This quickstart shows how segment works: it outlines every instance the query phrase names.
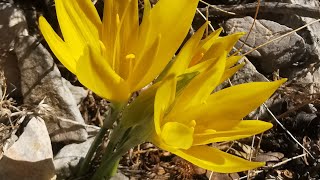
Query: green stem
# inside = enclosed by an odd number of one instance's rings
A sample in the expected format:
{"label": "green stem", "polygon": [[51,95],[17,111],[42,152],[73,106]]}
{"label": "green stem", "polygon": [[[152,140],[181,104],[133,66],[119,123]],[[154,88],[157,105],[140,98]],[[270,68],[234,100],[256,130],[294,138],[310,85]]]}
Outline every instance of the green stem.
{"label": "green stem", "polygon": [[111,136],[108,143],[105,151],[101,159],[102,162],[109,158],[109,156],[111,156],[113,152],[117,145],[117,144],[122,137],[124,133],[125,130],[119,127],[119,125],[115,127],[115,128],[111,134]]}
{"label": "green stem", "polygon": [[113,124],[116,120],[123,106],[122,104],[112,104],[111,107],[111,112],[106,115],[103,125],[96,136],[86,155],[84,159],[80,164],[79,171],[78,169],[77,175],[78,177],[85,174],[89,170],[90,166],[90,161],[91,163],[92,158],[96,151],[98,147],[102,142],[104,137],[107,132],[108,129],[111,129]]}
{"label": "green stem", "polygon": [[119,103],[114,103],[112,104],[111,105],[111,114],[110,118],[106,118],[104,122],[103,127],[108,128],[106,129],[111,129],[114,123],[117,119],[124,105],[125,104]]}
{"label": "green stem", "polygon": [[[114,130],[115,135],[118,135],[122,138],[119,142],[122,142],[120,146],[119,146],[114,153],[112,150],[112,152],[102,158],[101,164],[95,173],[91,180],[100,180],[109,179],[115,174],[120,160],[123,155],[126,154],[129,149],[137,145],[143,141],[145,141],[138,138],[133,137],[132,133],[135,134],[136,130],[135,132],[130,132],[128,136],[133,138],[131,138],[127,139],[127,137],[124,132],[125,129],[123,129],[119,128],[119,131],[115,131]],[[117,134],[117,132],[121,133]]]}
{"label": "green stem", "polygon": [[119,152],[113,152],[116,147],[119,140],[123,138],[123,136],[125,133],[125,129],[122,128],[118,125],[113,131],[112,133],[104,154],[101,159],[101,164],[91,179],[92,180],[96,180],[109,179],[115,174],[120,160],[122,156],[122,154],[117,153]]}
{"label": "green stem", "polygon": [[78,177],[84,175],[89,169],[92,158],[98,147],[101,143],[102,142],[105,135],[107,131],[107,129],[103,127],[99,130],[99,131],[94,140],[87,153],[85,157],[81,162],[80,164],[80,168],[78,170],[77,175]]}
{"label": "green stem", "polygon": [[130,146],[126,147],[124,147],[120,149],[116,152],[111,154],[109,154],[108,158],[103,161],[102,162],[98,169],[95,173],[91,179],[92,180],[107,180],[111,178],[116,172],[119,164],[119,162],[122,156],[123,155],[132,147]]}
{"label": "green stem", "polygon": [[[95,173],[91,179],[92,180],[107,180],[111,178],[117,171],[117,170],[121,156],[113,156],[107,161],[105,161],[102,165],[104,166],[100,166],[98,170]],[[109,163],[106,163],[107,162]]]}

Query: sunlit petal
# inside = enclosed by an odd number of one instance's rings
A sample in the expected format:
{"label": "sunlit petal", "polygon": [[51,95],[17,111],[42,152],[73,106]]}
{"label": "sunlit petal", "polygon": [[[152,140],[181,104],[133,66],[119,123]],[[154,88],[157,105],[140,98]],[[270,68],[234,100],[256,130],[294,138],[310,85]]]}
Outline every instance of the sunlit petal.
{"label": "sunlit petal", "polygon": [[94,5],[91,0],[80,0],[82,1],[77,0],[76,2],[77,2],[81,10],[78,11],[82,11],[77,13],[85,13],[86,17],[85,22],[86,20],[89,25],[89,23],[92,24],[92,27],[89,27],[95,29],[100,30],[101,28],[102,23],[98,13]]}
{"label": "sunlit petal", "polygon": [[161,128],[162,124],[161,120],[162,120],[165,114],[169,107],[173,102],[175,98],[176,86],[176,77],[174,76],[169,76],[168,78],[164,80],[162,84],[158,89],[155,97],[154,112],[155,129],[157,134],[160,135],[161,133]]}
{"label": "sunlit petal", "polygon": [[60,27],[64,40],[68,46],[73,48],[70,48],[70,52],[73,56],[76,61],[81,55],[83,51],[83,49],[86,43],[81,33],[81,31],[73,21],[70,16],[69,12],[66,9],[64,2],[64,0],[55,0],[55,1],[57,16],[59,23]]}
{"label": "sunlit petal", "polygon": [[[153,22],[152,24],[144,23],[141,24],[141,31],[143,32],[146,28],[150,29],[150,33],[148,35],[140,36],[139,38],[139,42],[143,42],[150,46],[160,34],[161,38],[159,49],[159,51],[156,56],[157,60],[153,62],[149,69],[145,71],[144,75],[135,79],[131,80],[136,81],[137,87],[142,87],[146,85],[156,77],[165,67],[171,59],[183,41],[190,27],[190,25],[195,14],[195,10],[198,4],[198,0],[174,0],[176,1],[168,0],[161,0],[152,8],[148,18]],[[139,50],[143,45],[138,43],[137,49]],[[138,59],[142,57],[137,51],[137,54]],[[149,61],[149,59],[141,59],[141,61]],[[138,66],[143,66],[140,62]],[[142,69],[142,67],[138,67],[138,69]]]}
{"label": "sunlit petal", "polygon": [[218,29],[213,32],[203,40],[201,42],[198,50],[199,50],[204,53],[207,52],[208,48],[209,50],[211,46],[212,46],[219,36],[223,29],[221,28]]}
{"label": "sunlit petal", "polygon": [[[263,122],[265,121],[253,120],[242,120],[235,126],[231,128],[227,126],[225,130],[209,131],[205,132],[203,127],[202,132],[195,133],[194,138],[194,145],[200,145],[207,144],[215,142],[230,141],[248,137],[261,133],[269,129],[273,126],[271,123]],[[236,122],[236,120],[223,120],[219,122],[227,124],[230,122]],[[214,125],[206,124],[207,125],[207,129],[215,129]]]}
{"label": "sunlit petal", "polygon": [[220,55],[224,52],[222,51],[230,52],[236,43],[245,33],[236,33],[226,36],[217,38],[214,42],[210,48],[205,54],[201,60],[200,62],[205,61],[209,59],[212,59],[212,57],[217,57],[217,55]]}
{"label": "sunlit petal", "polygon": [[208,69],[208,70],[200,74],[193,79],[186,87],[182,92],[180,96],[177,99],[177,101],[175,105],[175,110],[177,110],[178,111],[173,113],[175,113],[184,111],[190,107],[196,106],[202,104],[200,103],[205,103],[205,102],[210,94],[220,81],[225,69],[225,60],[226,52],[223,53],[225,54],[221,56],[218,61],[212,63]]}
{"label": "sunlit petal", "polygon": [[42,15],[39,19],[39,27],[43,35],[51,49],[56,56],[67,69],[73,73],[75,73],[76,69],[76,62],[75,58],[71,55],[70,51],[71,51],[67,44],[56,34],[52,28],[48,23],[44,17],[43,19]]}
{"label": "sunlit petal", "polygon": [[107,61],[90,46],[86,46],[85,50],[79,60],[78,60],[76,72],[78,78],[80,82],[97,94],[102,97],[106,98],[113,101],[120,102],[126,101],[130,95],[128,86],[121,77],[116,74],[111,68]]}
{"label": "sunlit petal", "polygon": [[235,64],[242,58],[244,57],[242,56],[231,56],[227,58],[226,66],[226,70],[227,69],[231,67]]}
{"label": "sunlit petal", "polygon": [[244,171],[260,167],[264,165],[264,163],[258,162],[251,162],[227,153],[221,151],[217,149],[207,146],[193,146],[187,150],[181,150],[171,151],[175,154],[200,167],[216,172],[225,173],[230,173]]}
{"label": "sunlit petal", "polygon": [[271,96],[278,87],[286,81],[286,79],[281,80],[272,82],[256,82],[243,84],[230,87],[214,93],[210,95],[206,103],[200,106],[191,108],[193,111],[187,111],[179,116],[183,117],[181,118],[196,119],[198,124],[204,124],[209,121],[219,121],[231,119],[241,119],[258,107]]}
{"label": "sunlit petal", "polygon": [[189,67],[193,66],[200,62],[204,55],[209,49],[213,44],[219,36],[222,30],[222,28],[220,28],[218,29],[210,34],[210,35],[200,42],[200,43],[196,51],[197,51],[194,55],[190,63]]}
{"label": "sunlit petal", "polygon": [[208,22],[200,27],[197,31],[186,43],[183,47],[174,61],[170,69],[167,73],[167,74],[171,74],[173,73],[177,75],[183,74],[188,67],[194,53],[197,48],[205,30],[208,24]]}
{"label": "sunlit petal", "polygon": [[232,76],[240,69],[246,64],[243,63],[241,64],[240,64],[229,69],[226,69],[221,79],[220,78],[220,82],[219,84],[223,83],[223,82]]}
{"label": "sunlit petal", "polygon": [[199,73],[203,72],[209,68],[211,65],[213,60],[214,62],[216,59],[215,57],[214,59],[205,61],[202,62],[188,68],[185,72],[186,73],[199,72]]}
{"label": "sunlit petal", "polygon": [[137,61],[134,63],[138,63],[139,64],[135,65],[131,75],[130,76],[128,80],[129,85],[130,83],[130,88],[134,91],[136,91],[140,89],[145,86],[148,81],[149,83],[151,82],[146,79],[140,82],[143,82],[143,84],[139,84],[139,79],[147,75],[144,73],[150,69],[159,70],[157,69],[161,67],[153,67],[153,63],[155,63],[155,61],[158,61],[157,56],[157,55],[159,52],[159,48],[162,36],[160,35],[158,35],[158,37],[150,47],[146,47],[144,51],[143,56],[142,58],[146,60],[147,61],[138,61],[138,59],[134,59]]}
{"label": "sunlit petal", "polygon": [[94,48],[98,50],[100,50],[99,37],[99,31],[97,28],[81,9],[78,4],[76,0],[66,0],[68,1],[63,1],[64,5],[65,8],[69,16],[71,21],[74,25],[78,31],[84,42],[89,44]]}

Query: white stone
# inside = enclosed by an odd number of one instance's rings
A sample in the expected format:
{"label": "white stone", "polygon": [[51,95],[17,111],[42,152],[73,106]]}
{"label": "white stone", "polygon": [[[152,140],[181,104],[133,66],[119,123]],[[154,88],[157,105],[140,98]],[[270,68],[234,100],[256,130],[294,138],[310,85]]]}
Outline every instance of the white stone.
{"label": "white stone", "polygon": [[28,123],[24,130],[24,131],[16,142],[4,152],[4,155],[0,161],[0,179],[17,180],[46,180],[51,179],[55,177],[52,148],[49,135],[46,126],[44,122],[41,118],[37,118],[33,117]]}

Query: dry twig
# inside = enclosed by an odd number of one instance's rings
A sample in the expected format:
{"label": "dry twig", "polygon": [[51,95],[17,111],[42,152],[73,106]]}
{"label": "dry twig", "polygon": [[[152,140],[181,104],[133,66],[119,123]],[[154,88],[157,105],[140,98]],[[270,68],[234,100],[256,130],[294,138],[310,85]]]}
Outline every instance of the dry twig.
{"label": "dry twig", "polygon": [[[263,14],[264,13],[282,14],[289,15],[296,15],[304,17],[319,18],[320,18],[320,11],[319,7],[313,7],[296,4],[285,3],[271,2],[265,2],[260,4],[260,8],[259,12]],[[254,14],[256,11],[257,3],[247,3],[249,4],[229,5],[222,5],[224,6],[218,5],[214,7],[216,8],[210,8],[208,13],[212,16],[222,16],[226,17],[243,16],[250,14]],[[206,10],[206,8],[200,8],[199,10],[204,13]]]}

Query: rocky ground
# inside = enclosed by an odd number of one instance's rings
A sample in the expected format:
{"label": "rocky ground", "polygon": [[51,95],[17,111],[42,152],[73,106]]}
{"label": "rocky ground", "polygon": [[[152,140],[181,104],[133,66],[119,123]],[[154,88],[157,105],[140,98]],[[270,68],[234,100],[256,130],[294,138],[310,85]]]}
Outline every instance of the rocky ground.
{"label": "rocky ground", "polygon": [[[149,143],[142,144],[128,152],[120,162],[118,179],[225,179],[320,179],[320,118],[318,110],[320,106],[320,23],[314,21],[320,18],[320,0],[271,0],[259,2],[248,0],[207,0],[201,2],[190,32],[191,35],[208,17],[213,28],[224,27],[224,35],[240,31],[248,32],[235,47],[247,56],[242,61],[246,62],[246,66],[230,79],[231,85],[248,82],[273,80],[283,77],[289,78],[288,82],[260,108],[247,116],[252,119],[260,119],[272,122],[275,127],[261,135],[237,141],[211,145],[253,161],[266,161],[267,165],[261,169],[231,174],[218,174],[199,168],[172,154],[161,150]],[[56,174],[57,179],[72,179],[72,173],[80,158],[83,157],[103,121],[105,112],[109,110],[108,103],[83,87],[72,74],[58,62],[48,47],[37,27],[37,18],[43,14],[58,33],[59,29],[52,0],[9,0],[0,2],[0,132],[0,179],[50,179]],[[95,0],[96,7],[102,15],[103,0]],[[306,25],[306,27],[296,32],[292,31]],[[224,83],[220,88],[227,87],[230,83]],[[99,163],[98,157],[94,162]]]}

